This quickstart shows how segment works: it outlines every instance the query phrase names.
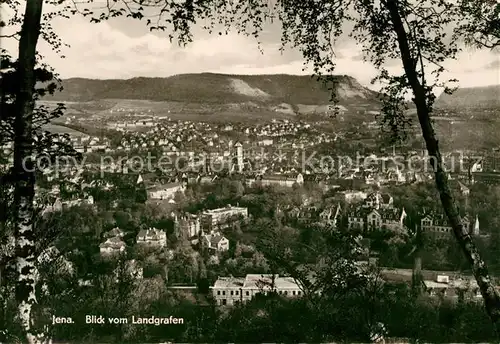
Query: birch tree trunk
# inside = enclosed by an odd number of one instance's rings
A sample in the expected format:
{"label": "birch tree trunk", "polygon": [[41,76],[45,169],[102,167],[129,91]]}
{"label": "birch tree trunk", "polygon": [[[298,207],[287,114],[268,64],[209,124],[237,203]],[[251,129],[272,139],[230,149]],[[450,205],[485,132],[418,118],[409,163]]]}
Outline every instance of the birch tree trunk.
{"label": "birch tree trunk", "polygon": [[33,344],[38,340],[33,330],[31,313],[32,307],[36,302],[36,296],[35,292],[37,272],[35,264],[35,241],[33,224],[34,206],[33,208],[35,176],[34,172],[32,127],[33,121],[32,117],[35,104],[34,98],[36,51],[37,42],[40,34],[40,28],[43,0],[27,0],[25,12],[19,42],[19,63],[18,67],[19,85],[16,96],[16,110],[14,126],[14,174],[15,178],[14,199],[14,211],[16,248],[16,268],[17,272],[16,293],[16,299],[18,306],[18,316],[26,336],[26,341]]}
{"label": "birch tree trunk", "polygon": [[406,76],[413,91],[416,108],[419,121],[430,158],[430,163],[434,170],[436,186],[440,195],[441,202],[445,213],[453,230],[454,235],[471,266],[482,295],[486,309],[498,332],[500,335],[500,298],[490,278],[486,265],[482,259],[473,241],[468,229],[464,227],[455,201],[448,184],[448,178],[443,163],[438,143],[430,117],[430,107],[428,106],[425,86],[420,82],[416,68],[417,64],[411,55],[408,36],[400,13],[398,0],[387,0],[383,2],[390,14],[391,21],[395,30]]}

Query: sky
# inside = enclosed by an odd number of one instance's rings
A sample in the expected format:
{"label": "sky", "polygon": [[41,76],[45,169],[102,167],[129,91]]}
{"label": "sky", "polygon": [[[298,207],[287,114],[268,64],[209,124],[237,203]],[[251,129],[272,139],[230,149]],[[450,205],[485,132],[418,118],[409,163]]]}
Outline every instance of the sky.
{"label": "sky", "polygon": [[[143,22],[125,18],[115,19],[97,24],[90,23],[88,19],[80,16],[74,16],[69,19],[57,19],[53,21],[53,26],[64,42],[71,47],[63,47],[61,54],[55,54],[45,42],[40,42],[38,47],[46,62],[53,66],[62,78],[79,77],[99,79],[120,79],[138,77],[165,77],[177,74],[207,72],[238,74],[311,74],[311,69],[303,71],[303,60],[300,53],[289,49],[283,53],[279,52],[280,40],[279,26],[272,26],[266,29],[261,38],[263,55],[259,50],[255,39],[234,33],[218,36],[199,29],[195,30],[194,42],[183,48],[174,43],[170,43],[166,34],[152,34]],[[470,87],[500,84],[500,52],[482,51],[466,51],[460,54],[458,60],[445,64],[448,70],[444,77],[457,78],[461,87]],[[336,74],[346,74],[354,77],[362,84],[371,88],[377,87],[368,85],[377,72],[370,64],[362,61],[360,49],[352,40],[342,38],[336,46],[337,58]],[[1,45],[15,55],[17,44],[15,40],[2,39]],[[387,66],[390,71],[397,73],[401,71],[400,63],[392,63]]]}

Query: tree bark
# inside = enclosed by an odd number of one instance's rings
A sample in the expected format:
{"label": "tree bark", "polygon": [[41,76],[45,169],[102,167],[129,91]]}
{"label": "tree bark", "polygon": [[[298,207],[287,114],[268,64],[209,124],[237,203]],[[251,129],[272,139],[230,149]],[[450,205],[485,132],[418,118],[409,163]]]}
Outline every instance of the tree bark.
{"label": "tree bark", "polygon": [[416,232],[415,243],[415,248],[413,253],[414,261],[412,275],[412,290],[414,296],[419,296],[422,292],[423,287],[422,266],[422,261],[421,257],[422,253],[423,241],[421,229],[417,225]]}
{"label": "tree bark", "polygon": [[25,12],[19,42],[19,63],[18,68],[19,88],[16,94],[16,110],[14,126],[14,174],[15,178],[14,199],[14,210],[16,249],[16,268],[17,272],[16,299],[18,306],[18,316],[26,336],[26,342],[33,343],[39,341],[33,331],[31,312],[32,307],[36,302],[36,296],[35,292],[37,273],[35,262],[35,241],[33,223],[34,209],[33,205],[35,180],[33,155],[32,120],[35,103],[34,99],[36,52],[37,43],[40,33],[40,28],[43,0],[27,0]]}
{"label": "tree bark", "polygon": [[397,39],[405,73],[414,95],[413,101],[416,106],[419,121],[430,158],[430,163],[434,170],[436,186],[440,195],[441,202],[445,213],[453,230],[454,235],[471,266],[473,273],[481,292],[487,312],[494,324],[499,335],[500,333],[500,297],[491,280],[485,263],[481,258],[478,250],[472,239],[468,229],[464,227],[455,201],[448,184],[448,178],[443,163],[438,143],[430,117],[431,110],[427,102],[425,87],[419,81],[415,63],[411,55],[406,30],[403,24],[399,8],[398,0],[386,0],[385,5],[389,12],[390,16]]}

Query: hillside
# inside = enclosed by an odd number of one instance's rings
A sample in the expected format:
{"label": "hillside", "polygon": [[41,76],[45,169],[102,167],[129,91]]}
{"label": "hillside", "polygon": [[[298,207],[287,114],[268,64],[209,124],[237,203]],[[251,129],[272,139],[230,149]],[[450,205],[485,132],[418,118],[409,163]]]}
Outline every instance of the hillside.
{"label": "hillside", "polygon": [[436,106],[441,108],[462,109],[466,108],[470,109],[473,108],[477,109],[484,108],[500,108],[500,85],[493,85],[491,86],[467,88],[461,88],[457,90],[451,95],[443,94],[437,98]]}
{"label": "hillside", "polygon": [[[190,103],[221,104],[256,103],[262,105],[266,104],[275,106],[285,104],[324,105],[329,103],[329,92],[327,87],[321,82],[309,76],[287,75],[228,75],[208,73],[199,74],[183,74],[165,78],[148,78],[142,77],[125,80],[100,80],[77,78],[68,79],[63,81],[64,90],[54,96],[44,98],[48,100],[85,102],[106,99],[128,99]],[[366,104],[374,105],[378,104],[377,93],[362,86],[354,78],[347,76],[336,76],[337,86],[337,92],[341,105]]]}

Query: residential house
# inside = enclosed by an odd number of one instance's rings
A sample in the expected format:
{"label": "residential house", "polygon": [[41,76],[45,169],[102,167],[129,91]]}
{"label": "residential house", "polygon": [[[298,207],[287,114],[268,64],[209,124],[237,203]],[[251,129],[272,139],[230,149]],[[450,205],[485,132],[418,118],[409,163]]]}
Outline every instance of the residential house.
{"label": "residential house", "polygon": [[381,229],[402,230],[404,226],[403,222],[407,215],[404,209],[390,208],[381,208],[377,209],[373,209],[368,213],[366,218],[367,220],[366,224],[368,229]]}
{"label": "residential house", "polygon": [[210,250],[220,252],[224,252],[229,250],[229,240],[220,233],[218,232],[212,232],[209,234],[204,234],[202,237],[202,243],[203,247],[207,248]]}
{"label": "residential house", "polygon": [[[426,233],[431,233],[440,235],[444,235],[453,233],[452,227],[450,225],[445,215],[441,213],[428,212],[421,219],[420,223],[422,231]],[[480,229],[479,220],[477,215],[474,222],[470,221],[468,216],[466,214],[462,219],[463,226],[468,230],[471,235],[480,235]]]}
{"label": "residential house", "polygon": [[137,236],[137,244],[141,244],[146,245],[152,247],[165,247],[167,244],[167,237],[165,232],[161,230],[154,228],[140,230]]}
{"label": "residential house", "polygon": [[361,207],[357,207],[350,209],[347,215],[348,225],[348,229],[364,230],[367,222],[367,215],[370,213],[370,209],[365,208]]}
{"label": "residential house", "polygon": [[125,233],[123,230],[117,227],[116,227],[111,230],[105,233],[105,236],[106,238],[119,237],[121,238],[124,237]]}
{"label": "residential house", "polygon": [[348,213],[348,228],[366,230],[381,229],[402,230],[404,226],[403,222],[407,215],[405,209],[399,209],[393,206],[393,198],[389,195],[376,192],[371,194],[366,197],[361,206],[354,206]]}
{"label": "residential house", "polygon": [[100,245],[100,251],[101,255],[105,256],[109,256],[119,254],[125,251],[126,247],[126,245],[124,241],[119,237],[111,237],[113,238],[108,238],[105,242]]}
{"label": "residential house", "polygon": [[364,206],[368,208],[378,209],[383,208],[391,208],[393,205],[393,197],[390,195],[386,193],[375,192],[370,194],[364,199]]}
{"label": "residential house", "polygon": [[288,208],[286,212],[287,217],[291,219],[297,219],[301,217],[302,213],[301,209],[299,207],[295,206],[294,207]]}

